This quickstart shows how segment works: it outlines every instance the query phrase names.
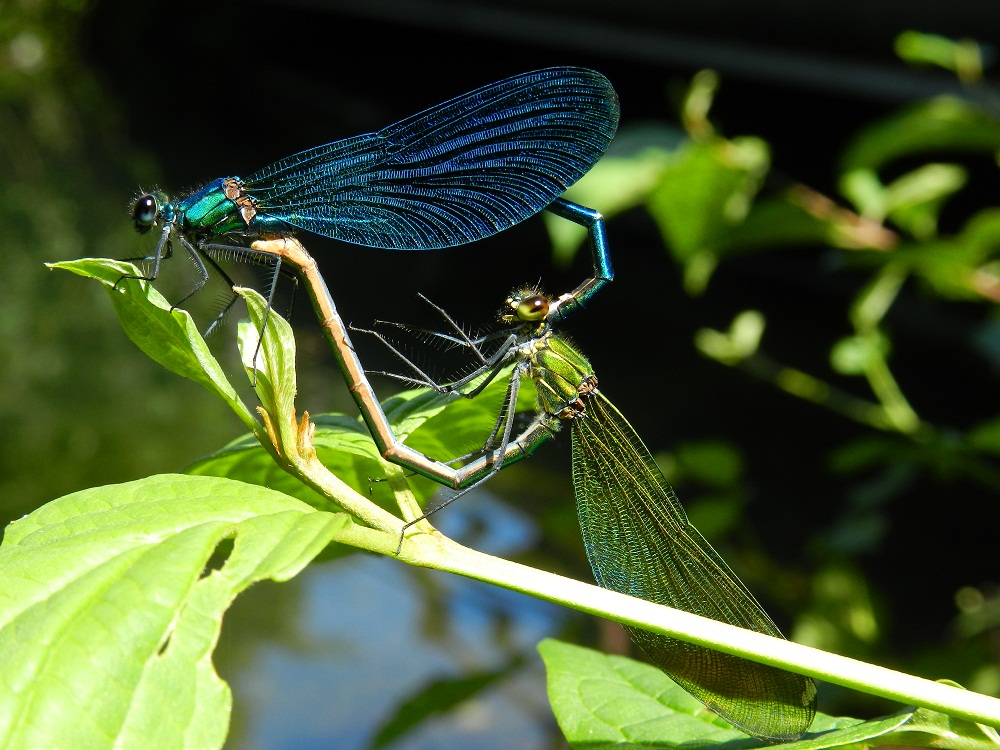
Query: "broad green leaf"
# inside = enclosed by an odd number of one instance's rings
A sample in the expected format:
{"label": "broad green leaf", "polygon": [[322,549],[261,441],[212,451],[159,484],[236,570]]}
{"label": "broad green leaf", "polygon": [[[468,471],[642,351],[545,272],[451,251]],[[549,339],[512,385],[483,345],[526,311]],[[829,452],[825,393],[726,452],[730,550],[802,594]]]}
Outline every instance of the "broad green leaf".
{"label": "broad green leaf", "polygon": [[381,404],[387,418],[392,425],[394,433],[398,439],[405,442],[413,432],[419,429],[430,419],[444,411],[450,405],[458,402],[462,399],[457,393],[441,394],[429,388],[416,388],[401,392],[391,397]]}
{"label": "broad green leaf", "polygon": [[954,718],[932,710],[906,708],[895,714],[858,723],[853,719],[835,719],[820,715],[814,723],[814,730],[807,739],[780,746],[787,750],[822,750],[826,748],[839,748],[861,750],[876,746],[947,748],[951,750],[996,750],[1000,745],[1000,737],[995,729],[966,720]]}
{"label": "broad green leaf", "polygon": [[762,140],[747,137],[729,141],[721,139],[688,143],[676,152],[662,170],[661,179],[650,197],[650,207],[665,239],[678,259],[683,260],[711,245],[725,232],[726,226],[742,221],[749,212],[750,204],[769,165],[767,146]]}
{"label": "broad green leaf", "polygon": [[[920,708],[908,715],[906,722],[897,729],[877,738],[872,744],[902,746],[914,746],[956,748],[963,750],[997,750],[1000,746],[1000,733],[994,728],[963,719],[958,719],[936,711]],[[956,684],[945,680],[949,684]]]}
{"label": "broad green leaf", "polygon": [[294,576],[351,522],[344,514],[319,513],[303,503],[270,490],[225,479],[166,475],[135,482],[85,490],[52,502],[8,527],[0,551],[0,685],[0,745],[6,748],[92,748],[137,747],[209,749],[223,746],[232,702],[229,687],[216,675],[211,659],[225,610],[237,594],[257,580],[286,580]]}
{"label": "broad green leaf", "polygon": [[[569,743],[576,748],[600,749],[658,748],[720,745],[739,741],[739,747],[770,747],[733,728],[654,667],[624,657],[603,655],[599,652],[546,638],[538,647],[546,667],[549,701],[560,727]],[[843,732],[852,733],[850,743],[858,742],[901,725],[907,717],[895,717],[882,723],[862,724],[856,719],[837,719],[818,713],[807,739],[786,744],[781,748],[830,747],[846,744],[833,738]],[[818,732],[831,732],[817,737]]]}
{"label": "broad green leaf", "polygon": [[746,735],[730,727],[719,717],[667,678],[660,670],[623,657],[613,656],[546,638],[538,647],[546,668],[549,700],[562,732],[573,747],[599,748],[662,747],[684,744],[719,743],[746,739]]}
{"label": "broad green leaf", "polygon": [[[409,435],[407,443],[435,457],[461,455],[480,448],[499,417],[510,376],[510,369],[506,368],[495,380],[473,399],[457,398],[439,407],[433,402],[418,414],[410,413],[404,423],[392,422],[400,425],[400,430]],[[531,388],[522,388],[528,398],[529,408],[534,408],[535,399]],[[525,408],[525,399],[519,399],[519,408]]]}
{"label": "broad green leaf", "polygon": [[68,270],[79,275],[100,281],[105,285],[127,335],[144,353],[174,373],[197,382],[224,399],[248,427],[254,428],[256,421],[228,380],[221,367],[212,354],[189,314],[181,309],[172,309],[168,303],[150,283],[133,278],[122,278],[128,274],[140,274],[139,270],[132,264],[114,260],[85,258],[78,260],[47,264],[49,268]]}
{"label": "broad green leaf", "polygon": [[[511,367],[506,367],[474,399],[464,398],[455,393],[441,394],[427,388],[412,389],[398,393],[383,402],[382,407],[398,438],[407,442],[409,437],[419,432],[431,421],[447,413],[446,421],[456,434],[450,436],[444,435],[440,438],[440,446],[444,448],[451,447],[460,452],[467,451],[466,438],[462,433],[468,430],[485,431],[477,442],[479,447],[498,418],[503,400],[510,380]],[[531,388],[521,388],[517,407],[518,411],[534,409],[536,401]],[[442,457],[439,451],[434,457]]]}
{"label": "broad green leaf", "polygon": [[904,713],[864,722],[848,718],[835,718],[822,715],[818,715],[809,738],[779,746],[788,750],[821,750],[825,748],[840,748],[856,750],[864,750],[873,745],[880,744],[878,738],[887,737],[907,720],[908,714]]}

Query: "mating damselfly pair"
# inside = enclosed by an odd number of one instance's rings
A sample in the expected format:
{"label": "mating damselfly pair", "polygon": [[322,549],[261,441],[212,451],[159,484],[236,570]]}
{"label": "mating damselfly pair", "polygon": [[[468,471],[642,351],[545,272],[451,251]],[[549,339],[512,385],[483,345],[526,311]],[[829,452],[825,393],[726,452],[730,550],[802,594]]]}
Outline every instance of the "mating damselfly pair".
{"label": "mating damselfly pair", "polygon": [[[780,638],[778,629],[718,554],[694,528],[642,440],[601,391],[592,364],[552,326],[580,307],[614,277],[601,214],[558,197],[601,158],[618,125],[618,100],[608,80],[598,73],[580,68],[552,68],[520,75],[488,85],[373,133],[349,138],[287,157],[246,177],[224,177],[174,201],[159,193],[144,194],[136,203],[132,216],[140,232],[160,228],[147,280],[154,280],[177,243],[195,262],[200,278],[193,295],[214,268],[229,281],[216,259],[221,256],[269,261],[275,265],[268,302],[285,261],[305,280],[351,391],[379,449],[386,458],[460,491],[482,481],[531,453],[568,423],[571,432],[574,488],[585,547],[598,584],[604,587]],[[369,247],[426,250],[473,242],[506,229],[546,209],[589,228],[594,273],[571,292],[552,298],[533,288],[513,293],[503,308],[504,328],[487,340],[468,337],[458,325],[438,335],[467,350],[477,364],[471,375],[437,384],[413,368],[399,377],[447,392],[473,397],[487,380],[507,378],[506,401],[480,453],[457,468],[441,457],[424,456],[395,438],[316,265],[298,243],[280,239],[299,229]],[[654,663],[712,709],[752,735],[773,741],[793,740],[807,731],[815,710],[815,685],[805,677],[629,626],[628,633]],[[513,409],[523,379],[531,379],[539,399],[534,419],[515,435]],[[244,238],[264,240],[247,247]]]}

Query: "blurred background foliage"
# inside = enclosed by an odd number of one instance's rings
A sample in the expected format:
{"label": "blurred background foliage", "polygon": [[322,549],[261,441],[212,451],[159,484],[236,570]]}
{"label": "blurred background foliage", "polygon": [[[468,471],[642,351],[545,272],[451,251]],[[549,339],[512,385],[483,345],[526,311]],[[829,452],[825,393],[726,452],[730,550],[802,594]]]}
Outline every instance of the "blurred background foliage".
{"label": "blurred background foliage", "polygon": [[[679,6],[671,19],[635,1],[617,7],[472,3],[178,3],[156,10],[119,0],[0,0],[0,366],[0,510],[7,521],[71,490],[182,468],[240,433],[240,425],[205,392],[157,368],[130,345],[95,286],[43,270],[42,262],[84,256],[135,257],[150,247],[131,230],[127,207],[140,189],[184,190],[218,175],[244,174],[299,149],[373,129],[486,82],[544,65],[581,63],[607,73],[622,97],[622,129],[609,154],[570,196],[605,213],[618,277],[567,329],[593,362],[605,390],[651,446],[699,526],[792,638],[823,648],[1000,695],[1000,568],[995,550],[1000,518],[1000,319],[999,91],[988,77],[993,8],[962,2],[929,21],[921,3],[893,15],[854,6],[763,4],[754,19],[727,2]],[[346,319],[365,325],[375,318],[435,324],[414,296],[419,290],[473,326],[488,323],[509,288],[541,277],[549,290],[568,288],[587,271],[577,228],[548,216],[473,247],[426,253],[384,254],[308,238]],[[474,683],[473,698],[494,689],[535,659],[511,632],[527,606],[406,570],[401,580],[416,597],[413,650],[456,651],[454,634],[475,617],[492,655],[467,650],[412,682],[378,671],[369,679],[393,683],[405,712],[341,718],[361,726],[339,746],[365,746],[384,726],[408,728],[398,746],[425,746],[403,715],[425,697]],[[464,540],[498,546],[527,563],[588,579],[569,482],[568,440],[492,480],[485,494],[448,511]],[[344,650],[343,631],[332,642],[307,627],[311,583],[251,590],[233,609],[218,658],[237,695],[233,746],[277,746],[255,734],[269,705],[265,655],[284,648],[297,655]],[[312,412],[353,409],[305,305],[298,305],[300,404]],[[620,631],[562,613],[545,626],[571,637],[627,649]],[[870,717],[890,705],[823,685],[823,711]],[[540,727],[534,746],[559,746],[550,716],[533,703],[518,715]],[[320,690],[344,690],[359,674],[349,669]],[[463,746],[491,746],[485,730],[461,735]],[[858,46],[816,43],[818,27]],[[234,325],[215,338],[218,351],[233,350]],[[213,295],[205,293],[195,314],[212,315]],[[163,287],[187,283],[183,263]],[[385,578],[361,576],[363,590],[385,585]],[[469,730],[467,712],[450,730]],[[362,355],[378,367],[379,349]]]}

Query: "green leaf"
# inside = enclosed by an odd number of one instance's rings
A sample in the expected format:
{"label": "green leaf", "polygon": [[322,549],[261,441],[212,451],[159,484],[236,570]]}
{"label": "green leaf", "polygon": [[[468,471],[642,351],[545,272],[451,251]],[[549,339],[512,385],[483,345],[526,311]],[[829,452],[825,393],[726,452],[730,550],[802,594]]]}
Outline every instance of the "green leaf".
{"label": "green leaf", "polygon": [[898,178],[889,184],[886,191],[888,218],[918,238],[925,238],[936,234],[939,213],[946,200],[966,185],[967,173],[963,167],[954,164],[933,163],[922,166]]}
{"label": "green leaf", "polygon": [[974,427],[966,434],[965,439],[968,445],[974,449],[996,455],[1000,455],[1000,418],[992,418]]}
{"label": "green leaf", "polygon": [[841,164],[841,171],[846,173],[865,168],[875,170],[900,157],[930,152],[980,153],[991,156],[1000,148],[1000,121],[977,105],[954,97],[944,96],[910,106],[862,131],[845,150]]}
{"label": "green leaf", "polygon": [[[263,488],[222,479],[165,475],[130,483],[86,490],[56,500],[9,526],[0,549],[0,664],[0,745],[6,748],[70,747],[75,748],[147,747],[203,749],[221,747],[227,732],[231,700],[230,688],[216,675],[211,659],[225,610],[236,595],[252,583],[268,578],[280,581],[293,577],[351,522],[346,515],[321,513],[295,500]],[[212,563],[219,550],[230,553]]]}
{"label": "green leaf", "polygon": [[[419,413],[410,412],[406,419],[400,422],[393,421],[394,426],[398,424],[400,430],[409,430],[408,443],[435,457],[442,456],[450,457],[481,448],[486,438],[498,419],[509,381],[511,369],[507,368],[474,399],[455,398],[440,406],[428,393],[417,397],[424,405]],[[527,393],[529,408],[533,410],[536,406],[533,389],[523,388]],[[526,401],[519,399],[521,409]]]}
{"label": "green leaf", "polygon": [[960,233],[952,237],[904,245],[892,257],[873,258],[878,262],[900,262],[917,274],[939,294],[948,298],[981,300],[982,296],[973,289],[972,281],[983,265],[995,259],[1000,249],[1000,209],[988,208],[977,212],[966,224]]}
{"label": "green leaf", "polygon": [[727,254],[758,248],[771,250],[779,246],[821,244],[843,245],[836,222],[818,218],[807,211],[800,205],[790,202],[787,195],[758,197],[743,221],[730,225],[725,234],[716,240],[716,249]]}
{"label": "green leaf", "polygon": [[[701,747],[739,742],[739,747],[770,747],[761,741],[748,738],[679,687],[656,668],[620,656],[608,656],[592,650],[546,638],[538,647],[546,667],[549,699],[559,725],[569,743],[576,748],[625,750],[633,748]],[[914,714],[906,713],[868,722],[818,714],[806,739],[781,745],[782,749],[797,750],[855,746],[860,749],[867,744],[893,744],[889,742],[870,743],[874,738],[896,738],[893,732],[911,721]]]}
{"label": "green leaf", "polygon": [[459,678],[434,680],[425,685],[422,689],[400,704],[395,714],[382,724],[372,743],[372,747],[377,748],[385,747],[434,716],[444,713],[470,699],[512,672],[518,662],[514,662],[499,670],[469,674]]}
{"label": "green leaf", "polygon": [[[235,292],[245,300],[250,318],[239,321],[238,341],[244,367],[253,383],[263,406],[277,423],[279,429],[289,429],[294,419],[296,386],[295,365],[295,339],[290,324],[273,311],[262,296],[253,289],[235,288]],[[284,442],[294,442],[294,435],[285,434]]]}
{"label": "green leaf", "polygon": [[[903,746],[908,745],[953,748],[964,750],[996,750],[1000,745],[1000,737],[996,729],[962,719],[958,719],[939,712],[921,708],[913,712],[908,718],[907,722],[896,730],[879,738],[879,744]],[[955,684],[945,680],[946,683]]]}
{"label": "green leaf", "polygon": [[880,222],[888,218],[917,238],[928,238],[936,234],[939,213],[946,200],[965,185],[967,177],[965,169],[957,165],[936,163],[924,165],[899,177],[889,184],[883,186],[876,172],[870,169],[859,169],[847,173],[841,177],[841,191],[865,217]]}
{"label": "green leaf", "polygon": [[462,399],[457,393],[441,394],[429,388],[416,388],[401,392],[391,397],[382,403],[383,411],[393,427],[393,431],[398,439],[405,442],[411,434],[423,427],[426,422],[444,411],[449,405],[457,403]]}
{"label": "green leaf", "polygon": [[247,426],[253,429],[257,422],[228,380],[222,368],[212,354],[189,314],[182,309],[171,309],[169,304],[149,282],[123,276],[141,274],[140,270],[130,263],[106,259],[85,259],[46,264],[49,268],[66,270],[102,282],[106,287],[126,334],[148,356],[173,372],[198,383],[225,400]]}
{"label": "green leaf", "polygon": [[674,453],[680,475],[687,481],[695,481],[715,489],[726,489],[737,485],[743,472],[743,458],[739,448],[732,444],[721,440],[683,441],[676,446]]}
{"label": "green leaf", "polygon": [[[509,382],[510,368],[505,368],[476,398],[470,399],[453,394],[442,395],[428,389],[416,389],[403,392],[385,401],[383,407],[396,435],[413,448],[434,459],[445,461],[479,451],[496,423]],[[423,478],[415,477],[410,480],[411,488],[422,503],[440,489],[440,485]],[[537,407],[533,388],[522,387],[519,394],[517,409],[533,411]]]}
{"label": "green leaf", "polygon": [[835,371],[845,375],[862,375],[875,363],[884,361],[889,353],[890,344],[889,339],[877,331],[862,335],[854,335],[841,338],[832,348],[830,358],[832,367]]}
{"label": "green leaf", "polygon": [[886,202],[886,189],[875,170],[866,168],[850,170],[840,177],[840,191],[853,205],[860,214],[866,217],[878,220],[883,219],[887,213]]}
{"label": "green leaf", "polygon": [[717,261],[715,257],[729,230],[744,221],[750,212],[753,200],[769,167],[769,155],[766,143],[757,138],[744,137],[731,140],[718,138],[702,141],[691,141],[676,152],[662,170],[660,182],[650,194],[648,207],[673,255],[685,268],[687,289],[693,294],[702,291]]}
{"label": "green leaf", "polygon": [[623,657],[607,656],[596,651],[546,639],[538,647],[546,667],[549,699],[559,725],[570,744],[576,747],[598,748],[607,747],[626,748],[698,743],[722,743],[746,738],[745,734],[734,729],[655,668]]}
{"label": "green leaf", "polygon": [[728,331],[721,331],[705,328],[696,332],[695,345],[703,355],[729,365],[736,364],[756,355],[766,324],[764,317],[759,311],[745,310],[735,317]]}
{"label": "green leaf", "polygon": [[894,45],[896,54],[903,60],[914,65],[934,65],[956,73],[962,81],[979,81],[982,75],[983,60],[979,45],[970,40],[953,40],[943,36],[912,31],[905,31],[898,36]]}

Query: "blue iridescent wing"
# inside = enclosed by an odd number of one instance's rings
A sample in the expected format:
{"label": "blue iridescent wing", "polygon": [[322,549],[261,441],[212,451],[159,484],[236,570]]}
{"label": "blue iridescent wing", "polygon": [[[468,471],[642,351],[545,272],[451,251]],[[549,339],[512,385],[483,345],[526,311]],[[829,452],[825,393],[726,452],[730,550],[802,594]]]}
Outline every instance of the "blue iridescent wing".
{"label": "blue iridescent wing", "polygon": [[496,82],[422,112],[375,133],[361,135],[304,151],[276,162],[243,180],[246,191],[257,203],[258,213],[315,233],[360,245],[396,249],[433,249],[476,241],[512,226],[543,209],[591,168],[606,150],[618,126],[618,98],[606,77],[587,69],[562,67],[534,71]]}

